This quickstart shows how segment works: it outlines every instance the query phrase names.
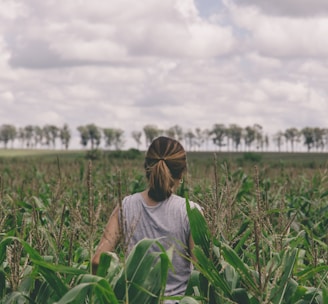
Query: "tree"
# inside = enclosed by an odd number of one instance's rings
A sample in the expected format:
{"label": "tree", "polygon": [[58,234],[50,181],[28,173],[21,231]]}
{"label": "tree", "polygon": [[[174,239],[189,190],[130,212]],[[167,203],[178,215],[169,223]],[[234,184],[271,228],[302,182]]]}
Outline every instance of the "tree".
{"label": "tree", "polygon": [[18,139],[21,143],[21,147],[23,148],[25,144],[25,131],[23,127],[19,127],[18,130],[17,137]]}
{"label": "tree", "polygon": [[174,138],[179,141],[182,141],[183,137],[184,136],[182,127],[178,126],[179,125],[175,125],[169,128],[169,129],[165,131],[166,135],[172,138]]}
{"label": "tree", "polygon": [[195,135],[191,129],[189,130],[185,133],[186,147],[187,150],[191,150],[194,144],[194,141]]}
{"label": "tree", "polygon": [[94,124],[88,124],[86,127],[89,133],[89,136],[91,144],[91,149],[93,150],[95,146],[98,147],[99,147],[101,140],[101,133],[99,128]]}
{"label": "tree", "polygon": [[204,137],[204,133],[200,128],[196,128],[195,131],[194,145],[198,147],[198,150],[204,142],[205,141]]}
{"label": "tree", "polygon": [[29,147],[33,146],[32,144],[32,140],[34,133],[34,127],[32,125],[28,125],[24,127],[24,137],[26,141],[26,146]]}
{"label": "tree", "polygon": [[53,125],[50,125],[49,128],[51,136],[51,140],[52,146],[54,149],[56,145],[56,138],[57,140],[59,130],[57,126]]}
{"label": "tree", "polygon": [[148,147],[155,138],[159,136],[160,132],[160,131],[157,126],[153,125],[145,125],[143,129],[145,135],[146,141],[146,146]]}
{"label": "tree", "polygon": [[304,145],[308,146],[307,147],[307,151],[310,152],[310,151],[313,146],[315,141],[314,140],[314,133],[313,128],[309,127],[306,127],[301,130],[301,134],[303,135],[304,139]]}
{"label": "tree", "polygon": [[268,150],[270,142],[269,144],[269,136],[266,134],[264,138],[264,145],[265,143],[266,150]]}
{"label": "tree", "polygon": [[250,149],[250,148],[255,139],[255,131],[253,127],[249,126],[247,126],[244,131],[245,131],[244,134],[244,139],[245,145],[248,149],[249,151]]}
{"label": "tree", "polygon": [[90,137],[89,132],[86,126],[80,126],[78,127],[77,128],[78,132],[79,131],[81,139],[80,142],[83,147],[87,147]]}
{"label": "tree", "polygon": [[62,127],[59,131],[59,136],[62,144],[65,148],[67,151],[70,142],[71,136],[71,132],[67,124],[64,124],[63,129]]}
{"label": "tree", "polygon": [[263,128],[262,126],[258,124],[254,124],[253,129],[254,127],[255,135],[256,145],[256,149],[259,150],[259,149],[263,150],[264,143],[263,134]]}
{"label": "tree", "polygon": [[223,142],[226,135],[226,129],[224,124],[215,124],[212,129],[210,133],[211,133],[212,137],[213,143],[218,146],[220,151],[221,151],[221,147],[224,145]]}
{"label": "tree", "polygon": [[274,138],[273,139],[276,144],[278,148],[279,153],[281,151],[281,147],[283,143],[284,133],[282,131],[278,131],[274,136]]}
{"label": "tree", "polygon": [[318,152],[319,149],[323,150],[324,146],[324,138],[325,130],[317,127],[313,129],[314,142],[314,146]]}
{"label": "tree", "polygon": [[12,145],[16,137],[17,131],[16,132],[16,127],[12,125],[8,124],[5,124],[0,127],[0,141],[3,141],[5,149],[6,147],[7,149],[7,145],[9,141],[12,141]]}
{"label": "tree", "polygon": [[39,126],[34,126],[34,144],[36,148],[39,145],[37,144],[42,144],[43,137],[44,135],[43,128],[42,128]]}
{"label": "tree", "polygon": [[205,145],[205,149],[208,150],[208,146],[210,139],[210,131],[209,129],[205,129],[204,131],[203,129],[203,133]]}
{"label": "tree", "polygon": [[43,134],[45,139],[45,143],[48,147],[49,148],[51,144],[54,149],[56,145],[56,139],[58,138],[59,134],[59,129],[57,126],[48,124],[43,127]]}
{"label": "tree", "polygon": [[294,145],[295,141],[299,141],[300,133],[297,128],[289,128],[285,130],[284,136],[286,140],[287,144],[289,141],[291,146],[291,151],[294,152]]}
{"label": "tree", "polygon": [[122,137],[124,133],[124,131],[120,129],[114,129],[114,145],[116,150],[121,150],[122,146],[123,148],[124,142]]}
{"label": "tree", "polygon": [[236,124],[230,124],[229,128],[230,132],[229,133],[234,145],[235,151],[238,151],[239,149],[239,145],[241,144],[242,132],[242,128]]}
{"label": "tree", "polygon": [[108,147],[110,150],[110,147],[114,144],[115,132],[113,128],[104,128],[103,131],[103,133],[105,141],[105,147]]}
{"label": "tree", "polygon": [[44,144],[49,148],[50,148],[50,144],[52,140],[51,136],[50,125],[45,125],[42,130],[43,130],[43,136],[45,140]]}
{"label": "tree", "polygon": [[140,131],[132,131],[131,136],[132,134],[132,138],[136,141],[137,145],[137,146],[138,151],[141,144],[141,140],[142,132]]}
{"label": "tree", "polygon": [[324,130],[323,140],[324,138],[324,145],[327,149],[328,145],[328,130],[326,127]]}

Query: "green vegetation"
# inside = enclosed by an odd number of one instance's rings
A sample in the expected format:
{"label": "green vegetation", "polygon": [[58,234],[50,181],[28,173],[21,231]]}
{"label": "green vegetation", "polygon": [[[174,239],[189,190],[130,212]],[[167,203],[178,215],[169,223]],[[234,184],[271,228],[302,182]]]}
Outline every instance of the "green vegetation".
{"label": "green vegetation", "polygon": [[[143,169],[143,153],[133,149],[128,151],[61,151],[36,151],[28,155],[19,151],[14,155],[1,149],[0,161],[0,303],[160,303],[166,283],[166,274],[170,266],[171,250],[149,254],[148,249],[155,240],[145,240],[139,243],[128,257],[124,253],[124,246],[117,248],[116,253],[104,254],[97,275],[91,275],[90,260],[108,217],[114,207],[126,193],[141,191],[146,186]],[[182,303],[289,303],[328,303],[328,178],[325,154],[289,153],[217,153],[194,152],[188,154],[189,172],[178,193],[202,205],[204,217],[196,210],[188,210],[193,235],[196,245],[194,253],[197,259],[186,295],[178,300]]]}

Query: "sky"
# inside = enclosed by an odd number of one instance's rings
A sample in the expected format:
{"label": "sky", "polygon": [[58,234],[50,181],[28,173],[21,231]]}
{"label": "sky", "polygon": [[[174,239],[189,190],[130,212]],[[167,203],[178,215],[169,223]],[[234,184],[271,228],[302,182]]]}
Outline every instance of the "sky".
{"label": "sky", "polygon": [[145,0],[141,1],[123,0],[0,0],[0,124],[12,124],[17,127],[52,124],[60,127],[67,123],[72,131],[72,147],[79,147],[78,126],[93,123],[102,128],[118,128],[124,130],[125,149],[136,144],[131,137],[131,131],[142,131],[145,125],[152,124],[163,130],[179,124],[184,130],[210,129],[216,124],[237,124],[243,127],[259,124],[268,136],[291,127],[328,127],[328,0]]}

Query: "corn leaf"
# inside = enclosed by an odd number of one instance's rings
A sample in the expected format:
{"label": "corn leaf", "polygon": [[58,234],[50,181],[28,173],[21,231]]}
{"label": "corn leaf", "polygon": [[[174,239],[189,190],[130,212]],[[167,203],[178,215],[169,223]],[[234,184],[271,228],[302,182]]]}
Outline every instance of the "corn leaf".
{"label": "corn leaf", "polygon": [[179,304],[198,304],[199,302],[195,299],[191,297],[187,296],[185,297],[183,297],[179,302]]}
{"label": "corn leaf", "polygon": [[309,279],[313,278],[319,273],[324,271],[327,272],[328,270],[328,265],[321,265],[316,267],[310,266],[305,269],[301,271],[296,274],[299,280],[301,281],[305,281]]}
{"label": "corn leaf", "polygon": [[257,294],[258,290],[258,285],[257,287],[256,281],[251,270],[248,266],[248,265],[243,262],[233,249],[226,244],[222,243],[221,246],[222,254],[226,262],[228,262],[239,274],[241,278],[241,279],[247,287],[248,288],[253,291],[253,293]]}
{"label": "corn leaf", "polygon": [[273,304],[282,304],[286,295],[285,294],[287,289],[288,283],[292,276],[294,266],[296,262],[298,254],[298,249],[294,248],[285,253],[282,265],[281,264],[282,270],[282,274],[275,287],[272,289],[270,298]]}
{"label": "corn leaf", "polygon": [[[161,244],[157,240],[145,239],[139,242],[132,250],[127,258],[124,271],[122,271],[121,275],[116,284],[114,290],[117,297],[120,300],[128,301],[130,304],[135,303],[148,303],[152,302],[156,299],[160,299],[161,292],[166,285],[166,279],[169,266],[171,265],[170,260]],[[149,251],[151,247],[156,245],[158,248],[158,252]]]}
{"label": "corn leaf", "polygon": [[5,274],[3,270],[0,270],[0,300],[5,295],[6,289],[6,278]]}
{"label": "corn leaf", "polygon": [[98,264],[97,272],[97,276],[105,277],[107,273],[107,271],[110,266],[112,260],[112,256],[107,253],[102,253],[100,257],[99,266]]}
{"label": "corn leaf", "polygon": [[224,277],[219,272],[212,261],[208,258],[202,250],[197,246],[195,246],[194,250],[194,254],[196,258],[197,262],[195,262],[195,266],[207,279],[211,284],[214,287],[223,292],[228,296],[230,297],[231,295],[231,290],[228,283]]}
{"label": "corn leaf", "polygon": [[193,240],[196,245],[200,246],[208,258],[210,256],[210,252],[211,234],[210,232],[207,224],[204,217],[198,209],[199,208],[191,208],[188,198],[186,198],[186,202],[187,212],[190,223],[191,235],[192,233]]}
{"label": "corn leaf", "polygon": [[233,300],[237,303],[244,304],[250,304],[251,302],[247,293],[246,289],[242,288],[237,288],[233,290],[232,295]]}

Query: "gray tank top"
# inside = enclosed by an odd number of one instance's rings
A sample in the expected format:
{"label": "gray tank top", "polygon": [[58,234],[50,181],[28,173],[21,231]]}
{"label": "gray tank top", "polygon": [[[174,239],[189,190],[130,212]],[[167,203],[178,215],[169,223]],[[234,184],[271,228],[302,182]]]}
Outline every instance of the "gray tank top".
{"label": "gray tank top", "polygon": [[[174,269],[173,271],[169,270],[166,288],[165,295],[183,295],[186,289],[188,280],[190,276],[192,267],[191,263],[182,256],[189,256],[188,247],[190,232],[189,220],[187,214],[185,198],[173,194],[163,202],[159,202],[156,206],[148,206],[139,192],[124,198],[122,203],[123,217],[125,224],[124,230],[125,240],[127,244],[128,252],[130,252],[132,248],[136,243],[145,238],[155,239],[159,239],[162,245],[167,249],[174,245],[174,250],[172,262]],[[199,207],[196,203],[190,202],[192,208],[196,206]],[[165,303],[176,303],[174,302],[166,301]]]}

